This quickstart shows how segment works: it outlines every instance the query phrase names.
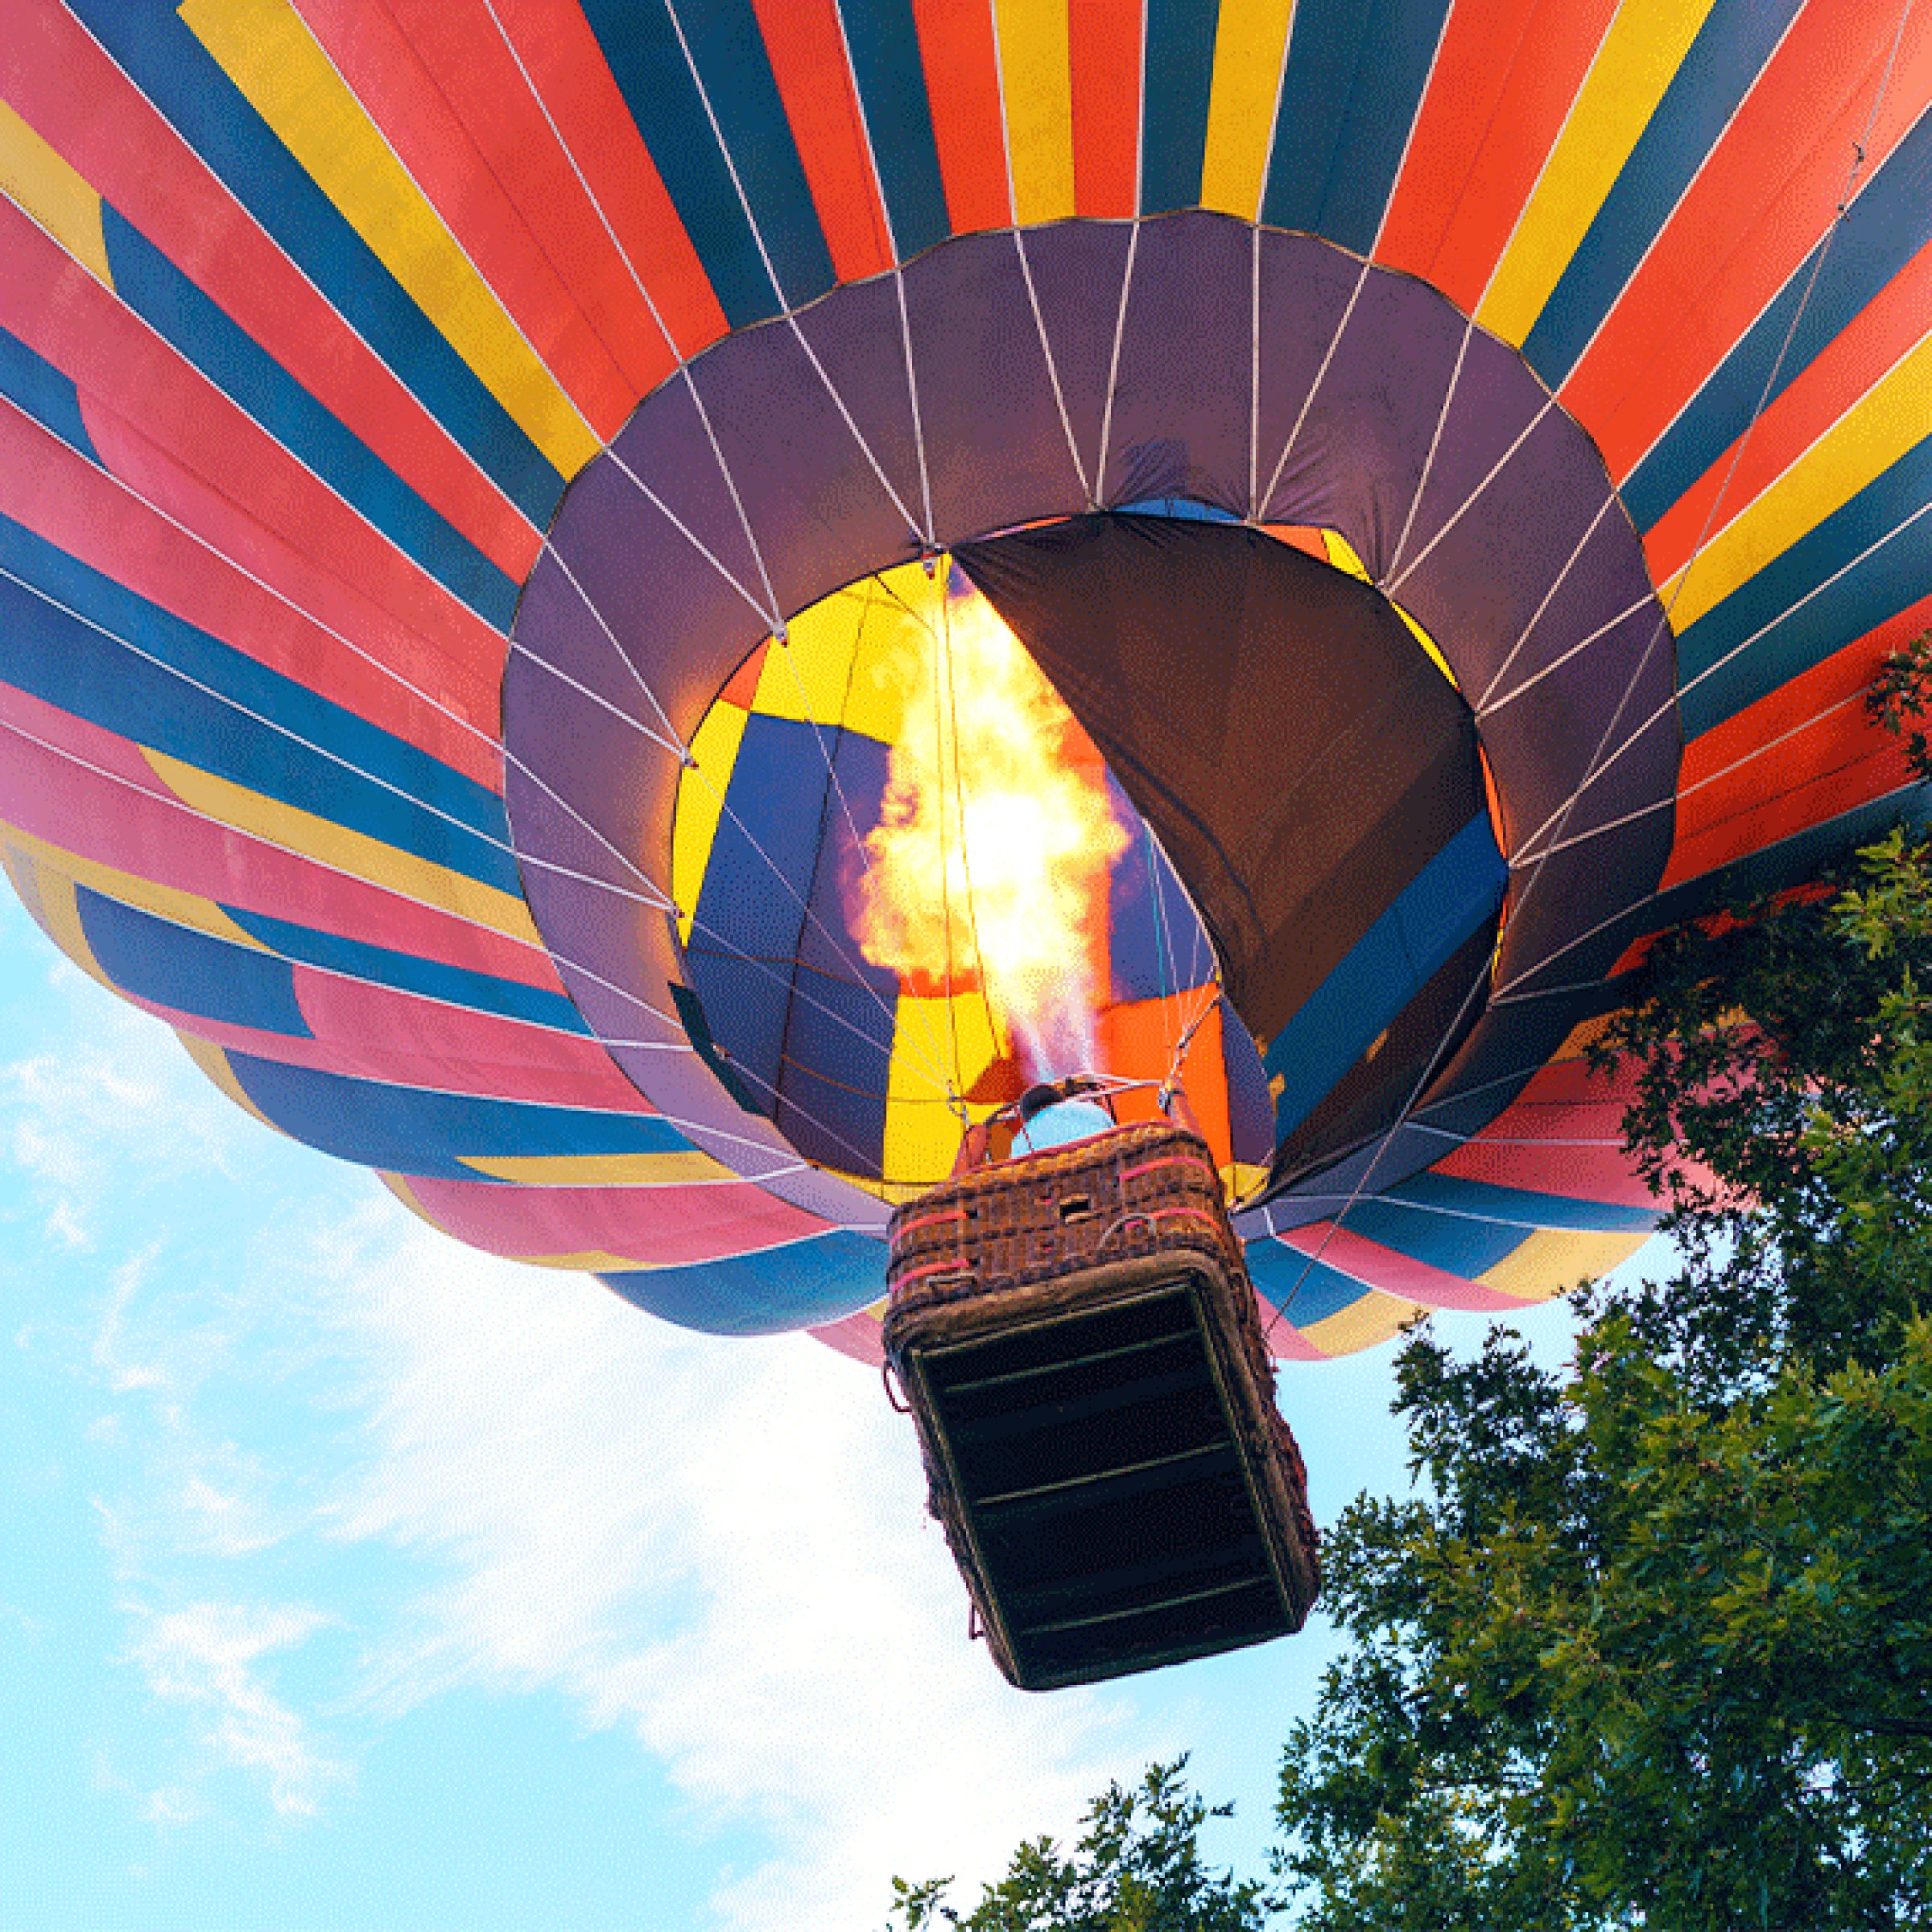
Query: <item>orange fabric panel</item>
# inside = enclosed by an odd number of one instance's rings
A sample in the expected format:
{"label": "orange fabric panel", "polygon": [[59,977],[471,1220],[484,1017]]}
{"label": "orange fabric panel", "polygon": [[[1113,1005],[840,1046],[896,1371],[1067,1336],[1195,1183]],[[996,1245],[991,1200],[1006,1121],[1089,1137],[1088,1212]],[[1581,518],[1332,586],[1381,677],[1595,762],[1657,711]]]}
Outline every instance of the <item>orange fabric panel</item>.
{"label": "orange fabric panel", "polygon": [[1476,310],[1616,10],[1616,0],[1462,0],[1451,14],[1377,248],[1377,260],[1426,278],[1468,313]]}
{"label": "orange fabric panel", "polygon": [[1926,245],[1773,402],[1748,434],[1734,476],[1728,475],[1737,444],[1734,443],[1644,536],[1645,555],[1655,583],[1666,583],[1692,555],[1715,502],[1719,510],[1709,525],[1713,533],[1735,518],[1843,415],[1932,327],[1932,243]]}
{"label": "orange fabric panel", "polygon": [[956,234],[1008,226],[1013,220],[992,0],[913,0],[913,9],[949,219]]}
{"label": "orange fabric panel", "polygon": [[[1802,13],[1591,345],[1559,391],[1559,399],[1596,440],[1615,481],[1625,477],[1823,235],[1845,188],[1853,147],[1864,131],[1899,23],[1897,11],[1862,0],[1816,0]],[[1917,7],[1906,23],[1885,100],[1866,145],[1865,175],[1872,174],[1912,126],[1932,85],[1932,9]]]}
{"label": "orange fabric panel", "polygon": [[1932,594],[1691,742],[1686,748],[1682,764],[1675,844],[1662,885],[1666,889],[1885,795],[1909,780],[1898,741],[1866,717],[1863,697],[1883,658],[1932,625]]}
{"label": "orange fabric panel", "polygon": [[591,29],[574,0],[491,0],[495,11],[571,154],[683,357],[688,358],[726,332],[724,315]]}
{"label": "orange fabric panel", "polygon": [[894,250],[834,0],[753,0],[762,35],[835,270],[841,280],[859,280],[894,266]]}
{"label": "orange fabric panel", "polygon": [[1139,0],[1068,0],[1076,205],[1083,217],[1128,219],[1137,211],[1143,20]]}

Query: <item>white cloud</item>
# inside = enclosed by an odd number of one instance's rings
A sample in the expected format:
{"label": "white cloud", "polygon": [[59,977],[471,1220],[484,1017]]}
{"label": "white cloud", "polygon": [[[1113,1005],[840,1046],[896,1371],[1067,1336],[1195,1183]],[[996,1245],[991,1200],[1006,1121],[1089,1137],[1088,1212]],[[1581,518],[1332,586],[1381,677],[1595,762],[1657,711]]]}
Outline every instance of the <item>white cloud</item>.
{"label": "white cloud", "polygon": [[[265,1776],[278,1814],[312,1814],[324,1790],[346,1777],[348,1767],[318,1748],[308,1722],[274,1695],[258,1667],[261,1658],[296,1646],[331,1620],[309,1608],[291,1606],[264,1607],[203,1602],[163,1613],[128,1605],[141,1633],[132,1650],[155,1698],[192,1707],[202,1715],[201,1742],[214,1761]],[[150,1795],[146,1814],[163,1822],[184,1822],[200,1814],[202,1801],[192,1782],[165,1786]]]}
{"label": "white cloud", "polygon": [[561,1687],[592,1724],[630,1726],[691,1800],[694,1826],[757,1822],[771,1832],[775,1855],[720,1892],[720,1916],[742,1932],[842,1932],[882,1919],[892,1875],[993,1874],[1022,1834],[1071,1826],[1097,1786],[1175,1744],[1129,1720],[1122,1702],[1088,1691],[1031,1699],[1010,1690],[966,1633],[966,1596],[924,1501],[911,1425],[889,1410],[876,1377],[802,1337],[729,1343],[676,1333],[637,1314],[592,1282],[489,1265],[424,1235],[406,1236],[365,1282],[357,1310],[379,1394],[370,1458],[338,1529],[440,1554],[448,1579],[414,1605],[405,1633],[369,1659],[369,1695],[390,1711],[459,1683]]}

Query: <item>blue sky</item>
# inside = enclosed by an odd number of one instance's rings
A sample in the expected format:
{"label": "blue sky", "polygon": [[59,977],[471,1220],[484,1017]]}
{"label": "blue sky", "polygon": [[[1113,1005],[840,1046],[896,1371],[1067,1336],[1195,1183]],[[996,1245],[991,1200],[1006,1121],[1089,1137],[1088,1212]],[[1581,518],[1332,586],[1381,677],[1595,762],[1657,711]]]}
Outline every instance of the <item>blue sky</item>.
{"label": "blue sky", "polygon": [[[1022,1834],[1066,1831],[1106,1781],[1186,1748],[1203,1792],[1238,1806],[1212,1850],[1254,1869],[1267,1837],[1278,1748],[1331,1650],[1319,1616],[1302,1637],[1095,1690],[1030,1697],[1008,1689],[966,1632],[964,1594],[923,1504],[910,1426],[886,1407],[876,1377],[803,1337],[723,1343],[654,1323],[589,1281],[477,1256],[416,1224],[370,1176],[297,1147],[238,1112],[201,1080],[169,1033],[68,967],[0,892],[0,1925],[45,1929],[711,1928],[724,1932],[856,1932],[883,1925],[891,1874],[993,1876]],[[1282,1402],[1307,1453],[1318,1520],[1358,1489],[1403,1481],[1386,1349],[1282,1375]],[[1530,1311],[1542,1348],[1562,1348],[1561,1308]]]}

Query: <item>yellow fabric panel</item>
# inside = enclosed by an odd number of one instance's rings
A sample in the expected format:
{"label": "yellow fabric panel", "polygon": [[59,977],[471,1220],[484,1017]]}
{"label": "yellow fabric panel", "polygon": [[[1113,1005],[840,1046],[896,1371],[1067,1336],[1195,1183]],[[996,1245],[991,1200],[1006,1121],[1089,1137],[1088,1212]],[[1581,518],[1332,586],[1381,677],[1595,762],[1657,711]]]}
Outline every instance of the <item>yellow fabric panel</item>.
{"label": "yellow fabric panel", "polygon": [[102,985],[114,988],[93,955],[81,924],[72,881],[56,871],[39,866],[24,854],[10,850],[5,854],[6,870],[20,891],[20,897],[44,931],[67,958]]}
{"label": "yellow fabric panel", "polygon": [[1068,0],[994,0],[1009,162],[1017,220],[1023,226],[1070,217],[1075,213]]}
{"label": "yellow fabric panel", "polygon": [[1484,1285],[1528,1302],[1542,1301],[1609,1271],[1633,1254],[1651,1236],[1645,1232],[1594,1232],[1563,1229],[1545,1229],[1532,1234],[1509,1255],[1476,1278]]}
{"label": "yellow fabric panel", "polygon": [[1371,1289],[1356,1302],[1333,1315],[1299,1329],[1302,1337],[1325,1355],[1334,1356],[1360,1351],[1386,1341],[1426,1311],[1419,1306]]}
{"label": "yellow fabric panel", "polygon": [[226,1097],[263,1125],[280,1133],[283,1130],[254,1104],[230,1068],[225,1050],[182,1029],[175,1028],[175,1035],[198,1068]]}
{"label": "yellow fabric panel", "polygon": [[579,1253],[555,1255],[533,1254],[506,1257],[520,1265],[591,1274],[641,1272],[662,1265],[646,1258],[620,1256],[605,1251],[585,1251]]}
{"label": "yellow fabric panel", "polygon": [[689,747],[696,767],[681,773],[672,824],[671,894],[678,907],[680,942],[688,944],[700,893],[745,727],[747,715],[737,704],[716,703],[706,713]]}
{"label": "yellow fabric panel", "polygon": [[34,864],[132,907],[250,950],[270,951],[228,916],[215,902],[127,873],[64,851],[10,826],[0,823],[0,837]]}
{"label": "yellow fabric panel", "polygon": [[81,176],[13,109],[0,101],[0,190],[36,221],[73,258],[108,287],[114,287],[102,230],[101,199]]}
{"label": "yellow fabric panel", "polygon": [[542,945],[525,900],[144,747],[142,755],[178,799],[206,816],[337,871],[535,947]]}
{"label": "yellow fabric panel", "polygon": [[184,0],[180,15],[295,157],[485,385],[557,469],[569,477],[599,452],[602,444],[417,186],[287,0]]}
{"label": "yellow fabric panel", "polygon": [[1224,1190],[1230,1201],[1238,1204],[1257,1191],[1267,1180],[1271,1170],[1268,1166],[1236,1162],[1221,1168],[1219,1171]]}
{"label": "yellow fabric panel", "polygon": [[1678,635],[1843,506],[1867,484],[1932,433],[1932,335],[1928,335],[1752,504],[1713,539],[1703,552],[1662,588],[1672,628]]}
{"label": "yellow fabric panel", "polygon": [[581,1187],[646,1187],[710,1183],[738,1183],[741,1178],[709,1155],[695,1148],[665,1152],[592,1155],[519,1157],[461,1156],[461,1164],[491,1179],[537,1186]]}
{"label": "yellow fabric panel", "polygon": [[[1366,565],[1347,540],[1338,533],[1323,529],[1320,534],[1331,566],[1365,583],[1371,581]],[[1391,601],[1391,606],[1441,674],[1455,688],[1460,688],[1451,669],[1432,638],[1402,605]]]}
{"label": "yellow fabric panel", "polygon": [[890,1065],[881,1170],[888,1183],[937,1182],[948,1174],[960,1144],[962,1125],[948,1102],[946,1080],[963,1095],[983,1075],[999,1052],[999,1045],[985,1000],[977,991],[931,998],[901,993],[895,1009],[894,1047]]}
{"label": "yellow fabric panel", "polygon": [[789,625],[787,642],[772,642],[767,647],[752,709],[759,714],[836,728],[843,718],[866,601],[857,587],[839,592],[800,613]]}
{"label": "yellow fabric panel", "polygon": [[1476,321],[1513,346],[1523,344],[1702,27],[1715,0],[1624,0],[1601,47],[1478,308]]}
{"label": "yellow fabric panel", "polygon": [[1203,206],[1250,221],[1258,220],[1283,64],[1295,0],[1253,0],[1247,5],[1223,4],[1218,19],[1200,196]]}

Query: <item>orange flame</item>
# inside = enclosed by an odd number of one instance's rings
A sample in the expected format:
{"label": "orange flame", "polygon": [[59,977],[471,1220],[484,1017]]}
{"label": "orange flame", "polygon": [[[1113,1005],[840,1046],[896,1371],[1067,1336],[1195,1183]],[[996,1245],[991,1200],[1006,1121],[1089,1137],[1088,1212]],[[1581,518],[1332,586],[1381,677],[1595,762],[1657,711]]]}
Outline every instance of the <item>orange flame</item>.
{"label": "orange flame", "polygon": [[864,840],[866,869],[857,884],[854,934],[865,959],[909,980],[963,989],[977,983],[999,1027],[1035,1079],[1089,1069],[1096,1063],[1095,962],[1108,868],[1129,842],[1112,807],[1088,741],[1022,645],[981,597],[948,595],[934,612],[935,649],[920,653],[905,698],[905,727],[892,751],[880,823]]}

